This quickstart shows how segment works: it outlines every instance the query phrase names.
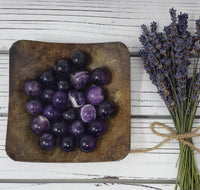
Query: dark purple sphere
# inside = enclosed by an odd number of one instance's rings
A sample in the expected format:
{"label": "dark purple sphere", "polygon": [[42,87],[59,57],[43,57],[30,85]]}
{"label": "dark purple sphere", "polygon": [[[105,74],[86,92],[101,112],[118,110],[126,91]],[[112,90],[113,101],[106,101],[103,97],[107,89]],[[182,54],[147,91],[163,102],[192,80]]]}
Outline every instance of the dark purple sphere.
{"label": "dark purple sphere", "polygon": [[85,123],[79,120],[75,120],[77,121],[72,122],[69,128],[70,132],[73,136],[78,137],[82,135],[85,131],[86,129],[86,125],[84,124]]}
{"label": "dark purple sphere", "polygon": [[42,92],[42,87],[40,83],[38,81],[34,80],[29,80],[31,81],[26,82],[24,86],[25,93],[30,96],[39,96]]}
{"label": "dark purple sphere", "polygon": [[42,99],[44,103],[51,103],[52,101],[52,99],[54,92],[52,89],[48,89],[44,90],[41,96]]}
{"label": "dark purple sphere", "polygon": [[76,140],[74,136],[70,135],[65,135],[62,139],[61,137],[60,144],[61,149],[67,152],[69,152],[75,149],[76,145]]}
{"label": "dark purple sphere", "polygon": [[64,120],[68,121],[72,121],[76,120],[78,116],[77,111],[75,108],[69,107],[71,108],[67,108],[62,114]]}
{"label": "dark purple sphere", "polygon": [[37,100],[29,100],[26,105],[27,111],[31,114],[36,115],[41,113],[42,111],[43,106],[42,105],[41,101]]}
{"label": "dark purple sphere", "polygon": [[44,71],[40,76],[40,79],[43,84],[44,85],[49,87],[53,85],[55,85],[55,81],[54,76],[51,70],[46,70],[48,71]]}
{"label": "dark purple sphere", "polygon": [[68,104],[69,103],[67,94],[63,91],[58,91],[54,93],[52,100],[52,104],[55,109],[62,110],[66,108]]}
{"label": "dark purple sphere", "polygon": [[55,122],[52,124],[52,126],[51,130],[54,135],[59,136],[64,136],[68,131],[68,127],[64,121],[60,121],[58,122],[59,121]]}
{"label": "dark purple sphere", "polygon": [[95,149],[97,140],[96,139],[96,138],[91,135],[85,134],[87,135],[84,135],[80,138],[79,143],[79,147],[82,151],[87,153],[93,151]]}
{"label": "dark purple sphere", "polygon": [[92,135],[97,136],[102,136],[100,135],[104,134],[105,130],[105,126],[106,127],[104,122],[102,120],[98,119],[96,120],[91,123],[90,124],[88,128],[88,130]]}
{"label": "dark purple sphere", "polygon": [[104,96],[103,89],[101,87],[97,86],[93,86],[89,88],[86,94],[86,98],[89,103],[95,105],[97,105],[104,100]]}
{"label": "dark purple sphere", "polygon": [[54,67],[53,67],[57,74],[58,75],[66,77],[70,74],[71,74],[72,70],[72,64],[70,59],[59,59],[61,60],[57,60],[54,65]]}
{"label": "dark purple sphere", "polygon": [[39,139],[39,145],[42,150],[48,151],[54,148],[56,144],[56,139],[53,134],[49,133],[44,133]]}
{"label": "dark purple sphere", "polygon": [[66,80],[59,80],[57,84],[57,89],[60,90],[67,92],[69,92],[70,91],[72,87],[70,81]]}
{"label": "dark purple sphere", "polygon": [[35,117],[31,120],[30,125],[32,131],[38,135],[40,135],[49,130],[50,128],[50,124],[49,120],[45,117],[41,115],[39,115]]}
{"label": "dark purple sphere", "polygon": [[84,105],[82,108],[81,106],[80,112],[80,116],[83,121],[87,123],[90,123],[96,119],[96,111],[93,105],[89,104]]}
{"label": "dark purple sphere", "polygon": [[73,67],[74,66],[77,68],[82,68],[86,66],[87,62],[87,57],[85,53],[84,55],[84,53],[80,51],[77,51],[73,53],[71,57],[73,63]]}
{"label": "dark purple sphere", "polygon": [[78,89],[82,89],[86,88],[89,84],[89,79],[90,77],[88,71],[78,71],[73,73],[72,72],[70,79],[71,79],[71,83],[74,88]]}
{"label": "dark purple sphere", "polygon": [[110,119],[108,118],[112,117],[113,114],[115,109],[114,106],[114,104],[110,102],[106,101],[101,102],[98,106],[97,110],[98,116],[99,116],[103,119]]}
{"label": "dark purple sphere", "polygon": [[62,114],[51,105],[47,105],[44,109],[43,111],[43,115],[49,120],[51,121],[55,121],[59,119],[61,115]]}
{"label": "dark purple sphere", "polygon": [[74,89],[70,91],[68,95],[69,99],[70,102],[72,107],[77,108],[79,108],[83,106],[86,102],[85,97],[83,92],[82,92]]}
{"label": "dark purple sphere", "polygon": [[106,69],[102,68],[97,68],[93,70],[90,76],[90,79],[91,83],[96,84],[94,85],[100,86],[108,84],[108,83],[110,79],[110,75],[108,71]]}

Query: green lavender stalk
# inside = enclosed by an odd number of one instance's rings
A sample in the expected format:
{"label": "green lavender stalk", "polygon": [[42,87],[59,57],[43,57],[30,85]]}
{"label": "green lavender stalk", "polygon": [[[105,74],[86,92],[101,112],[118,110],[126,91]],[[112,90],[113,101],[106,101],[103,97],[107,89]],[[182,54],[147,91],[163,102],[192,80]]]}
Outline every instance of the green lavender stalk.
{"label": "green lavender stalk", "polygon": [[[200,53],[200,18],[196,22],[196,32],[193,36],[187,29],[188,15],[185,13],[180,13],[177,17],[176,12],[173,8],[169,10],[172,23],[168,26],[164,27],[164,32],[162,33],[156,31],[157,27],[156,23],[152,21],[150,30],[148,30],[146,25],[141,26],[143,33],[139,38],[144,48],[139,52],[144,62],[144,67],[146,71],[150,76],[150,79],[157,88],[160,95],[168,109],[174,124],[176,130],[176,134],[180,134],[191,133],[199,101],[200,87],[200,72],[198,68]],[[187,145],[179,141],[180,153],[178,163],[179,163],[175,190],[179,186],[181,190],[200,190],[200,178],[198,170],[195,163],[194,154],[193,150]],[[195,51],[195,57],[193,65],[193,72],[191,77],[189,73],[189,65],[191,65],[191,56]],[[188,138],[189,139],[183,139],[193,144],[192,139]]]}

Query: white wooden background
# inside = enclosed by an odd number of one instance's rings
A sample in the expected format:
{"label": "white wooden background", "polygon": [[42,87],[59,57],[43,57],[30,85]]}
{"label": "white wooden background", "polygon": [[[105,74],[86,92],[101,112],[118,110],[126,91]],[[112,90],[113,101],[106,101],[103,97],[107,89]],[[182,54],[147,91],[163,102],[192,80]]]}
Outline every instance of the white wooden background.
{"label": "white wooden background", "polygon": [[[31,163],[15,162],[6,155],[5,148],[6,129],[7,125],[8,99],[8,93],[9,85],[8,81],[9,65],[8,51],[11,44],[17,40],[23,39],[58,42],[100,42],[121,41],[127,45],[131,53],[131,149],[151,147],[158,143],[161,139],[151,134],[149,124],[154,121],[163,122],[172,126],[172,123],[164,106],[154,87],[150,82],[147,75],[144,71],[141,59],[137,55],[138,51],[141,47],[137,37],[141,34],[140,25],[144,23],[149,25],[153,20],[158,22],[160,30],[170,22],[168,12],[169,8],[174,7],[179,13],[180,11],[189,13],[189,28],[194,31],[195,24],[194,20],[200,17],[200,1],[196,0],[126,0],[15,0],[0,0],[0,183],[0,189],[39,190],[64,189],[62,188],[77,189],[84,188],[90,190],[116,190],[121,189],[130,190],[157,189],[169,190],[174,188],[174,181],[177,172],[176,163],[179,151],[178,144],[176,141],[172,141],[157,150],[147,153],[139,154],[129,154],[126,158],[121,161],[116,162],[94,163],[83,163],[75,164],[71,163],[59,164]],[[200,169],[200,155],[195,154],[198,166]],[[196,146],[200,146],[200,139],[195,139]],[[196,126],[200,124],[198,119],[195,123]]]}

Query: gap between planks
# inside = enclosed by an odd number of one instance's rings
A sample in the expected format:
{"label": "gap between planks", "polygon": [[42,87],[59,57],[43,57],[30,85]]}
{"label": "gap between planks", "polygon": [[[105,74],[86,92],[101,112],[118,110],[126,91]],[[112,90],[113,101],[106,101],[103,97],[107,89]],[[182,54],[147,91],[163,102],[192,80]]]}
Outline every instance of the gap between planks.
{"label": "gap between planks", "polygon": [[85,179],[0,179],[0,183],[108,183],[127,184],[131,184],[135,183],[140,184],[175,184],[176,180],[169,180],[159,179],[155,180],[145,179],[118,179],[118,177],[114,176],[106,176],[105,178],[101,178]]}

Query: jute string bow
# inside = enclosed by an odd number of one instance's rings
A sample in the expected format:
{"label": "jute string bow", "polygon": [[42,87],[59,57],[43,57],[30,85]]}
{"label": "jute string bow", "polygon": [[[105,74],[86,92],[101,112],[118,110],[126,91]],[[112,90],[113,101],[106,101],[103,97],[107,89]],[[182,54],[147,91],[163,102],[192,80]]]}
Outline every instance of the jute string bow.
{"label": "jute string bow", "polygon": [[[199,153],[200,153],[200,149],[199,149],[191,143],[185,140],[187,139],[200,136],[200,134],[199,133],[195,133],[199,130],[200,130],[200,126],[196,128],[196,129],[189,133],[181,134],[177,134],[168,126],[162,123],[157,122],[153,122],[150,127],[152,132],[156,135],[166,138],[164,140],[157,145],[151,148],[144,149],[132,150],[131,149],[130,153],[142,153],[151,151],[156,149],[163,145],[169,141],[173,139],[177,139],[176,140],[181,142],[186,145],[188,145],[191,149],[195,150]],[[165,128],[168,132],[169,130],[170,134],[164,134],[159,132],[155,130],[155,126],[159,126]]]}

